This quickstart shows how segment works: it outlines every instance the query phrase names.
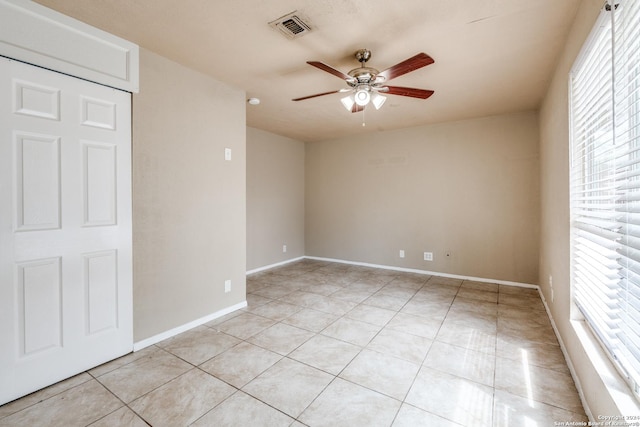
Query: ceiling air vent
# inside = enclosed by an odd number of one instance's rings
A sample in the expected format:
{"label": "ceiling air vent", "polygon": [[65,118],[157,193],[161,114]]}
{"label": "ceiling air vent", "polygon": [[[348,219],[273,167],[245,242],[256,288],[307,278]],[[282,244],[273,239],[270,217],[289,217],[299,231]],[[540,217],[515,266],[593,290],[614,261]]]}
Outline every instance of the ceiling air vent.
{"label": "ceiling air vent", "polygon": [[268,23],[271,27],[276,29],[282,33],[287,37],[291,39],[300,37],[311,31],[311,25],[307,22],[310,22],[298,12],[295,11]]}

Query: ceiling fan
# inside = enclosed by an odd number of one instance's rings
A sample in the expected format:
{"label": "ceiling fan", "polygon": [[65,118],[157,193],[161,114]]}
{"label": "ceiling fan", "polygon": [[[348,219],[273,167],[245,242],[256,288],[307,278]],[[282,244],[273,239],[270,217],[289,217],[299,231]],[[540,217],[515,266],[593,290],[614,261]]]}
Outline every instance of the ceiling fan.
{"label": "ceiling fan", "polygon": [[355,57],[362,65],[350,71],[346,74],[328,65],[318,61],[307,61],[307,63],[326,72],[345,80],[349,87],[343,89],[296,98],[291,101],[299,101],[330,94],[352,92],[341,100],[346,109],[355,113],[363,110],[371,102],[377,110],[383,105],[387,98],[380,93],[426,99],[433,95],[434,91],[430,90],[387,85],[386,82],[390,80],[434,63],[433,59],[425,53],[420,53],[385,70],[380,72],[377,69],[365,66],[366,62],[371,58],[371,52],[367,49],[361,49],[355,52]]}

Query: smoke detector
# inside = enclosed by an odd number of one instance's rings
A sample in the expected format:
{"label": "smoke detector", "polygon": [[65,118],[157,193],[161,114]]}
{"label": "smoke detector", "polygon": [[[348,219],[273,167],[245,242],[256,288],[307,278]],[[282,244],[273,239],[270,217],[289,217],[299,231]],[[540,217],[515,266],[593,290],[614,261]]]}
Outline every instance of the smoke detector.
{"label": "smoke detector", "polygon": [[283,34],[290,39],[301,37],[311,31],[312,27],[309,23],[308,19],[298,12],[294,11],[273,21],[269,22],[269,25]]}

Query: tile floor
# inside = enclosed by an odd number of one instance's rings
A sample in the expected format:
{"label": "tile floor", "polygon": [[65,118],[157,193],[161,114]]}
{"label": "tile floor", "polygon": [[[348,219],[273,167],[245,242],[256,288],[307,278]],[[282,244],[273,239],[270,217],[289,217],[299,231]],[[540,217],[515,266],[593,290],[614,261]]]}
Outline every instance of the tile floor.
{"label": "tile floor", "polygon": [[526,426],[531,427],[552,426],[559,421],[588,421],[537,290],[309,260],[305,260],[247,277],[248,307],[138,352],[133,353],[8,404],[0,407],[0,426],[306,426]]}

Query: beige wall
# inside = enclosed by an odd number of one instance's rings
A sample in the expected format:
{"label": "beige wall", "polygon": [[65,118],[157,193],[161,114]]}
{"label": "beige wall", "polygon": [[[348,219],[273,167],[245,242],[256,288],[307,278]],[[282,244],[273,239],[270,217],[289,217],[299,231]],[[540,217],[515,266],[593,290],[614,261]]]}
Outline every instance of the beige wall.
{"label": "beige wall", "polygon": [[[139,341],[211,314],[245,300],[246,237],[245,204],[245,93],[143,49],[141,53],[141,90],[133,99],[133,246],[134,268],[134,341]],[[232,161],[224,161],[224,147],[232,148]],[[232,292],[224,293],[225,279],[232,279]]]}
{"label": "beige wall", "polygon": [[[306,210],[305,223],[306,255],[418,269],[467,276],[534,284],[538,282],[539,180],[538,145],[538,118],[535,112],[521,113],[375,133],[306,144]],[[434,252],[434,262],[423,261],[424,251]],[[400,249],[405,250],[405,259],[398,257]]]}
{"label": "beige wall", "polygon": [[[247,126],[247,271],[304,256],[304,165],[305,143]],[[287,252],[283,253],[283,245],[287,245]]]}
{"label": "beige wall", "polygon": [[[611,365],[600,353],[598,346],[582,328],[582,322],[571,322],[572,310],[570,282],[570,249],[569,240],[570,226],[569,203],[569,130],[568,107],[568,73],[595,21],[603,4],[602,0],[584,0],[577,14],[566,45],[540,111],[541,193],[541,218],[540,285],[578,380],[584,392],[586,404],[596,420],[598,415],[639,414],[637,404]],[[605,386],[607,382],[618,390],[612,390]],[[553,285],[553,299],[549,280],[551,276]],[[579,336],[586,337],[581,342]]]}

